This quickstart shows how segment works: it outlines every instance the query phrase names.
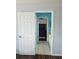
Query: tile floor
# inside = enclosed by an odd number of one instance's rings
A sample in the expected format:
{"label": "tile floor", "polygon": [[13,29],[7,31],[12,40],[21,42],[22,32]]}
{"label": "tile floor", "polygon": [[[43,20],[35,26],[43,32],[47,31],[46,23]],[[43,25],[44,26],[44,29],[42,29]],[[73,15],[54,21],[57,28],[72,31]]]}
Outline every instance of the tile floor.
{"label": "tile floor", "polygon": [[36,46],[36,54],[45,55],[50,55],[49,45],[48,42],[44,41],[40,41]]}

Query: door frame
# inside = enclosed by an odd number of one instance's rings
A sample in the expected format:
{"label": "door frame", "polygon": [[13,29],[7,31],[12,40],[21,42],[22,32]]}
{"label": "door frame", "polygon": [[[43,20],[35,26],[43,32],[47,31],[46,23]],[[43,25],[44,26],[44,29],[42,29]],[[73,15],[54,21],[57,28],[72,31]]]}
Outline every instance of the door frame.
{"label": "door frame", "polygon": [[[51,35],[50,36],[51,40],[49,46],[50,44],[50,51],[52,56],[53,54],[53,39],[54,41],[53,36],[53,30],[54,24],[53,26],[54,22],[53,24],[54,20],[54,11],[52,10],[47,11],[49,10],[39,10],[41,11],[37,10],[39,11],[34,11],[35,14],[38,13],[51,13]],[[36,27],[36,41],[37,39],[36,43],[38,43],[37,40],[38,42],[37,38],[38,40],[38,33],[37,35],[38,31],[37,33],[37,27],[38,25],[37,24],[37,20],[36,21],[36,26],[37,25]],[[37,19],[37,17],[35,16],[36,19]],[[49,37],[47,38],[49,39]],[[47,41],[49,42],[49,40]]]}
{"label": "door frame", "polygon": [[[46,26],[47,31],[46,35],[47,37],[46,41],[48,42],[48,17],[39,17],[37,18],[38,20],[38,36],[39,36],[39,19],[42,18],[46,18],[47,23]],[[38,37],[38,41],[39,41],[39,37]]]}

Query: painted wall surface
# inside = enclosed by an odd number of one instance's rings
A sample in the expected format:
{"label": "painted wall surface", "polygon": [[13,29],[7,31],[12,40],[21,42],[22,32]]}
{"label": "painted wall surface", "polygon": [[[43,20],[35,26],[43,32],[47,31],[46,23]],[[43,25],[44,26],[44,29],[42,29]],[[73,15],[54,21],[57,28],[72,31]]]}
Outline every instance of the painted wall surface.
{"label": "painted wall surface", "polygon": [[[39,20],[38,18],[41,17],[47,17],[48,19],[48,32],[51,32],[51,13],[36,13],[37,20]],[[38,22],[39,21],[37,21],[37,22]]]}
{"label": "painted wall surface", "polygon": [[53,24],[54,22],[53,27],[54,25],[53,30],[53,45],[52,43],[53,47],[53,50],[52,48],[53,51],[52,50],[53,54],[53,55],[56,54],[61,55],[62,53],[62,0],[16,0],[16,10],[19,11],[24,11],[22,12],[27,11],[27,12],[30,11],[54,11],[54,20]]}

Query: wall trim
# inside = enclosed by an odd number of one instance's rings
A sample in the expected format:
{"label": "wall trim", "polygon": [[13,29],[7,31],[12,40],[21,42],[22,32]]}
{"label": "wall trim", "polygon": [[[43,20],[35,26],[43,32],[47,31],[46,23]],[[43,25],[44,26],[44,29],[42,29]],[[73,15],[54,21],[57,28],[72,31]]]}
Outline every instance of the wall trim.
{"label": "wall trim", "polygon": [[23,55],[35,55],[35,52],[29,53],[23,53],[21,52],[18,54]]}
{"label": "wall trim", "polygon": [[62,54],[52,54],[52,56],[62,56]]}
{"label": "wall trim", "polygon": [[16,54],[18,54],[20,53],[16,51]]}

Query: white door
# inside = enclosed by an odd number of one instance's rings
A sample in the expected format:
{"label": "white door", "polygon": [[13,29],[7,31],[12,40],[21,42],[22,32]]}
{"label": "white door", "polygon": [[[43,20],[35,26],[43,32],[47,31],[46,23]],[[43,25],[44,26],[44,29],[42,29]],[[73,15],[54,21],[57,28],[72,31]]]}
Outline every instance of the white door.
{"label": "white door", "polygon": [[23,47],[24,37],[24,17],[23,13],[19,12],[17,14],[17,20],[16,18],[17,22],[16,20],[17,27],[16,28],[17,32],[17,36],[15,37],[17,37],[16,42],[16,48],[18,52],[18,53],[22,53],[23,51],[22,52]]}
{"label": "white door", "polygon": [[[34,55],[35,53],[35,42],[36,44],[35,38],[36,24],[35,14],[32,12],[18,12],[17,15],[17,42],[15,42],[19,44],[16,45],[19,46],[18,49],[19,50],[19,54],[28,55]],[[20,43],[18,43],[18,42],[19,42]]]}

